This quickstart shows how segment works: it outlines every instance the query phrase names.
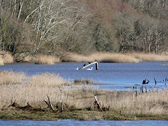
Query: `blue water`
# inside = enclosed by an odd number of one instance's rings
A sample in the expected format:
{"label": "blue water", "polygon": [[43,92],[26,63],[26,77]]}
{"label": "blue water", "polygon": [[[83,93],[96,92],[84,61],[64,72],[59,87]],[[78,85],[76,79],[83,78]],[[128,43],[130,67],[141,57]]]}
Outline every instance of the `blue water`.
{"label": "blue water", "polygon": [[105,120],[97,121],[85,121],[71,120],[67,120],[51,121],[37,121],[25,120],[27,121],[23,120],[13,121],[7,120],[9,121],[0,120],[0,125],[3,126],[166,126],[168,125],[168,121],[145,120],[137,121],[109,121]]}
{"label": "blue water", "polygon": [[[95,70],[95,67],[92,71],[86,70],[76,70],[77,67],[82,67],[84,63],[57,63],[53,65],[46,65],[24,64],[7,64],[3,66],[0,66],[0,70],[4,70],[18,72],[23,72],[28,76],[32,76],[38,74],[46,73],[46,72],[58,74],[64,78],[72,81],[76,79],[82,79],[80,78],[89,79],[93,79],[94,81],[94,85],[98,86],[99,88],[108,89],[117,89],[121,90],[126,88],[127,87],[132,86],[135,84],[142,84],[142,80],[147,78],[150,82],[148,85],[150,86],[167,87],[168,83],[166,81],[165,83],[165,78],[168,78],[168,66],[163,65],[163,64],[167,64],[167,62],[142,62],[140,63],[99,63],[99,70]],[[156,121],[152,120],[132,121],[109,121],[105,120],[97,121],[86,121],[70,120],[48,121],[41,121],[21,120],[15,121],[17,120],[9,121],[11,120],[3,121],[5,120],[0,120],[0,126],[55,126],[87,126],[123,126],[166,126],[168,125],[168,121]],[[154,81],[154,77],[158,81],[156,86],[154,82]]]}
{"label": "blue water", "polygon": [[58,74],[64,78],[65,79],[73,81],[73,80],[82,78],[85,79],[93,79],[96,86],[105,89],[122,89],[126,88],[131,87],[136,84],[142,84],[142,80],[147,79],[151,82],[148,85],[152,87],[155,86],[154,79],[155,77],[158,82],[157,85],[159,87],[165,87],[165,85],[168,85],[164,80],[166,79],[164,78],[168,78],[168,66],[163,65],[163,64],[167,64],[167,62],[142,62],[140,63],[100,63],[98,64],[99,68],[99,70],[95,70],[95,68],[92,70],[76,70],[77,66],[79,68],[83,66],[84,63],[57,63],[53,65],[45,65],[25,64],[9,64],[2,66],[0,66],[0,70],[11,70],[15,72],[20,72],[20,71],[24,72],[27,76],[30,76],[47,72]]}

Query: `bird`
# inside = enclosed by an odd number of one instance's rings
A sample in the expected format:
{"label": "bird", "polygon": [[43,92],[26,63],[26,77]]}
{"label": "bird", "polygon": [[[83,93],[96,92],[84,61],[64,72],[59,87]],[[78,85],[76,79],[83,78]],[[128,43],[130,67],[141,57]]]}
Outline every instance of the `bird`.
{"label": "bird", "polygon": [[146,79],[144,80],[143,80],[142,84],[148,84],[150,81]]}

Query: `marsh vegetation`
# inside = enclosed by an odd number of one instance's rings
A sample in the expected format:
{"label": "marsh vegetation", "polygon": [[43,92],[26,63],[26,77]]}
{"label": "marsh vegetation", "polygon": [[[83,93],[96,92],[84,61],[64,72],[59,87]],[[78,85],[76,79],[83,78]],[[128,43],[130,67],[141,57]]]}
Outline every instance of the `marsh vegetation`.
{"label": "marsh vegetation", "polygon": [[[94,119],[92,120],[107,119],[119,120],[132,119],[168,119],[168,98],[166,97],[168,94],[168,90],[166,89],[159,91],[153,91],[146,93],[136,92],[132,90],[128,91],[119,91],[115,90],[111,91],[104,90],[92,88],[88,88],[84,86],[79,86],[68,81],[64,79],[58,75],[47,73],[39,75],[34,75],[30,77],[25,76],[24,73],[16,73],[4,71],[0,71],[0,75],[2,75],[0,79],[0,90],[1,94],[0,101],[0,119],[27,119],[46,120],[69,119],[76,119],[87,120]],[[97,102],[95,105],[95,95],[97,100]],[[99,108],[97,104],[97,103],[99,104]]]}
{"label": "marsh vegetation", "polygon": [[[125,54],[119,53],[114,53],[100,52],[96,52],[98,53],[93,53],[89,55],[83,55],[72,53],[65,53],[65,55],[61,57],[59,57],[51,55],[41,55],[43,54],[33,56],[29,56],[26,58],[25,58],[24,62],[26,62],[38,64],[54,64],[60,62],[92,62],[96,61],[101,62],[120,63],[135,63],[151,61],[168,61],[168,57],[167,53],[160,54],[156,54],[136,53],[137,52],[131,53],[123,53]],[[11,54],[6,52],[4,55],[4,59],[3,57],[2,59],[0,55],[0,65],[3,65],[9,63],[14,63],[13,58]]]}

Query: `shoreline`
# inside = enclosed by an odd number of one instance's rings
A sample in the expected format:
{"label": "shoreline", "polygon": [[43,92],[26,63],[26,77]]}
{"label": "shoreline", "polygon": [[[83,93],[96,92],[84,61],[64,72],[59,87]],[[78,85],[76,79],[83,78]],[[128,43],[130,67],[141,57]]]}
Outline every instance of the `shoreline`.
{"label": "shoreline", "polygon": [[[145,53],[139,53],[135,52],[131,53],[116,53],[100,52],[96,52],[89,55],[84,55],[72,53],[68,53],[68,51],[64,56],[60,57],[52,55],[49,55],[41,54],[33,56],[29,56],[25,57],[26,58],[21,61],[14,61],[12,56],[10,54],[10,58],[2,59],[0,59],[0,65],[3,65],[7,63],[26,63],[43,64],[51,64],[67,62],[93,62],[95,61],[105,63],[132,63],[147,62],[166,61],[166,62],[168,61],[168,57],[167,53],[163,54]],[[167,63],[163,65],[168,65]]]}

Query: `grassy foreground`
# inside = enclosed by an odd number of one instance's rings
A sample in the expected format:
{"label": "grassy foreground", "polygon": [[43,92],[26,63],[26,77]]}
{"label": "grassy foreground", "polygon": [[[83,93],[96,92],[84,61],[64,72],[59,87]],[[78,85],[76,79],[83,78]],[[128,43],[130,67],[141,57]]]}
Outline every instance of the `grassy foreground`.
{"label": "grassy foreground", "polygon": [[11,71],[1,71],[0,74],[1,78],[0,79],[0,119],[21,119],[44,120],[71,119],[86,120],[99,120],[103,119],[110,120],[148,120],[168,120],[168,90],[166,89],[159,91],[152,91],[147,93],[135,92],[134,90],[126,91],[111,91],[101,90],[93,88],[88,88],[87,85],[81,85],[81,83],[74,84],[73,82],[66,81],[58,75],[47,73],[41,75],[37,75],[29,77],[25,76],[24,73],[15,73]]}

